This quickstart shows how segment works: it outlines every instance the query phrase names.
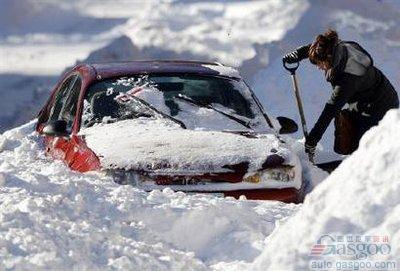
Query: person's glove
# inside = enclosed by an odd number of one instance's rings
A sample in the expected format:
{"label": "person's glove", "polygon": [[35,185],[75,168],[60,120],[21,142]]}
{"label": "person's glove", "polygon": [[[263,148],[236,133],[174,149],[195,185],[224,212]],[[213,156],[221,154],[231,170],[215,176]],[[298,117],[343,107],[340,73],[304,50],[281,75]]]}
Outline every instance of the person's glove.
{"label": "person's glove", "polygon": [[283,61],[289,64],[292,64],[300,61],[306,58],[308,58],[308,53],[310,46],[310,44],[304,46],[302,46],[291,52],[287,54],[283,57]]}
{"label": "person's glove", "polygon": [[308,154],[314,155],[316,150],[316,145],[317,145],[315,141],[309,136],[307,138],[306,136],[305,145],[305,152]]}
{"label": "person's glove", "polygon": [[314,155],[316,150],[316,146],[310,145],[305,144],[305,152],[308,154]]}
{"label": "person's glove", "polygon": [[297,50],[294,51],[289,53],[284,56],[283,59],[284,62],[290,64],[294,63],[299,62],[299,58]]}

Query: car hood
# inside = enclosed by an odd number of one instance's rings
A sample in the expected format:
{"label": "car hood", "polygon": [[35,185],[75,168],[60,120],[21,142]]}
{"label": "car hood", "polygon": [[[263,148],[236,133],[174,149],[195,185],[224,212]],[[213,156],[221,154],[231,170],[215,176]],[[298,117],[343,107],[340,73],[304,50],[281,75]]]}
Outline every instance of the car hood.
{"label": "car hood", "polygon": [[121,169],[142,171],[160,174],[181,174],[188,175],[193,174],[233,172],[238,171],[255,172],[260,169],[279,166],[283,164],[288,165],[296,165],[297,158],[278,139],[275,135],[216,131],[182,129],[174,123],[170,123],[163,120],[152,120],[141,118],[132,120],[127,120],[106,124],[99,124],[92,127],[83,129],[80,134],[85,140],[88,147],[94,151],[99,158],[103,169]]}

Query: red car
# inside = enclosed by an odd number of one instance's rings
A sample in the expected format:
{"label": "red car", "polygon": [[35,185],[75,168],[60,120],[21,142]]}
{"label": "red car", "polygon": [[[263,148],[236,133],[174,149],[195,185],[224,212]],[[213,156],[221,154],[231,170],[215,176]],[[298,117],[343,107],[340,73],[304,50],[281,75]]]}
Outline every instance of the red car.
{"label": "red car", "polygon": [[135,185],[147,191],[169,187],[176,191],[212,193],[236,197],[244,195],[249,199],[265,199],[299,203],[303,198],[304,183],[298,157],[290,151],[278,134],[296,132],[297,124],[288,118],[280,117],[271,121],[253,93],[234,69],[217,63],[186,61],[136,61],[128,62],[78,65],[64,75],[56,86],[47,102],[39,114],[36,130],[43,135],[47,153],[57,159],[61,159],[73,170],[82,172],[101,171],[112,176],[117,183]]}

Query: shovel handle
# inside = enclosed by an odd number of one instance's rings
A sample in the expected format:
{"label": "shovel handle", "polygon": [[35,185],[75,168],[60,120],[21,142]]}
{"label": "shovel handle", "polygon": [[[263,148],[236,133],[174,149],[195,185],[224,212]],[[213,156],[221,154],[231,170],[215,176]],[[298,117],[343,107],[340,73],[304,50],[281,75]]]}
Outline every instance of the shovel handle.
{"label": "shovel handle", "polygon": [[283,65],[285,69],[289,71],[292,75],[294,75],[296,71],[299,66],[299,62],[292,63],[295,65],[293,66],[288,66],[288,63],[284,61],[283,60]]}
{"label": "shovel handle", "polygon": [[[293,83],[296,99],[298,104],[299,112],[301,120],[303,132],[305,139],[308,135],[305,117],[302,103],[299,91],[299,89],[295,73],[297,69],[299,66],[299,62],[296,62],[291,66],[288,65],[290,64],[284,61],[283,60],[283,64],[284,68],[290,72],[292,76]],[[315,163],[314,159],[315,153],[309,153],[308,156],[309,160],[312,164],[316,164]]]}
{"label": "shovel handle", "polygon": [[309,152],[308,157],[310,162],[314,165],[315,165],[315,160],[314,159],[315,153],[311,153],[311,155]]}

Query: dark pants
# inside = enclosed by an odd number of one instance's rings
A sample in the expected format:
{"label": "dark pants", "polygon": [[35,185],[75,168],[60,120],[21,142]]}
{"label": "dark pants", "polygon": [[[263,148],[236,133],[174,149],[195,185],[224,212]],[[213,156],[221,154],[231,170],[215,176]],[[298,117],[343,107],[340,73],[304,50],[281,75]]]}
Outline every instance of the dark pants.
{"label": "dark pants", "polygon": [[[352,112],[353,114],[353,121],[354,121],[357,128],[357,132],[355,138],[354,143],[356,146],[355,150],[356,149],[358,148],[359,142],[364,134],[371,128],[374,126],[377,126],[379,122],[384,116],[387,111],[385,112],[377,115],[365,116],[357,112]],[[395,103],[391,108],[388,108],[388,110],[395,108],[399,108],[399,106],[398,101],[396,105]]]}
{"label": "dark pants", "polygon": [[[371,108],[370,116],[365,116],[358,112],[353,112],[354,120],[358,130],[355,142],[357,145],[357,149],[360,140],[367,130],[368,131],[371,127],[378,125],[379,122],[390,109],[399,108],[399,98],[397,93],[393,86],[387,78],[382,73],[382,81],[378,88],[375,92],[381,93],[385,93],[376,100]],[[369,112],[368,108],[366,111]]]}
{"label": "dark pants", "polygon": [[378,125],[379,121],[384,117],[382,116],[364,116],[358,113],[354,113],[354,120],[357,127],[357,132],[355,137],[354,144],[356,144],[356,148],[358,148],[359,142],[362,137],[368,130],[374,126]]}

